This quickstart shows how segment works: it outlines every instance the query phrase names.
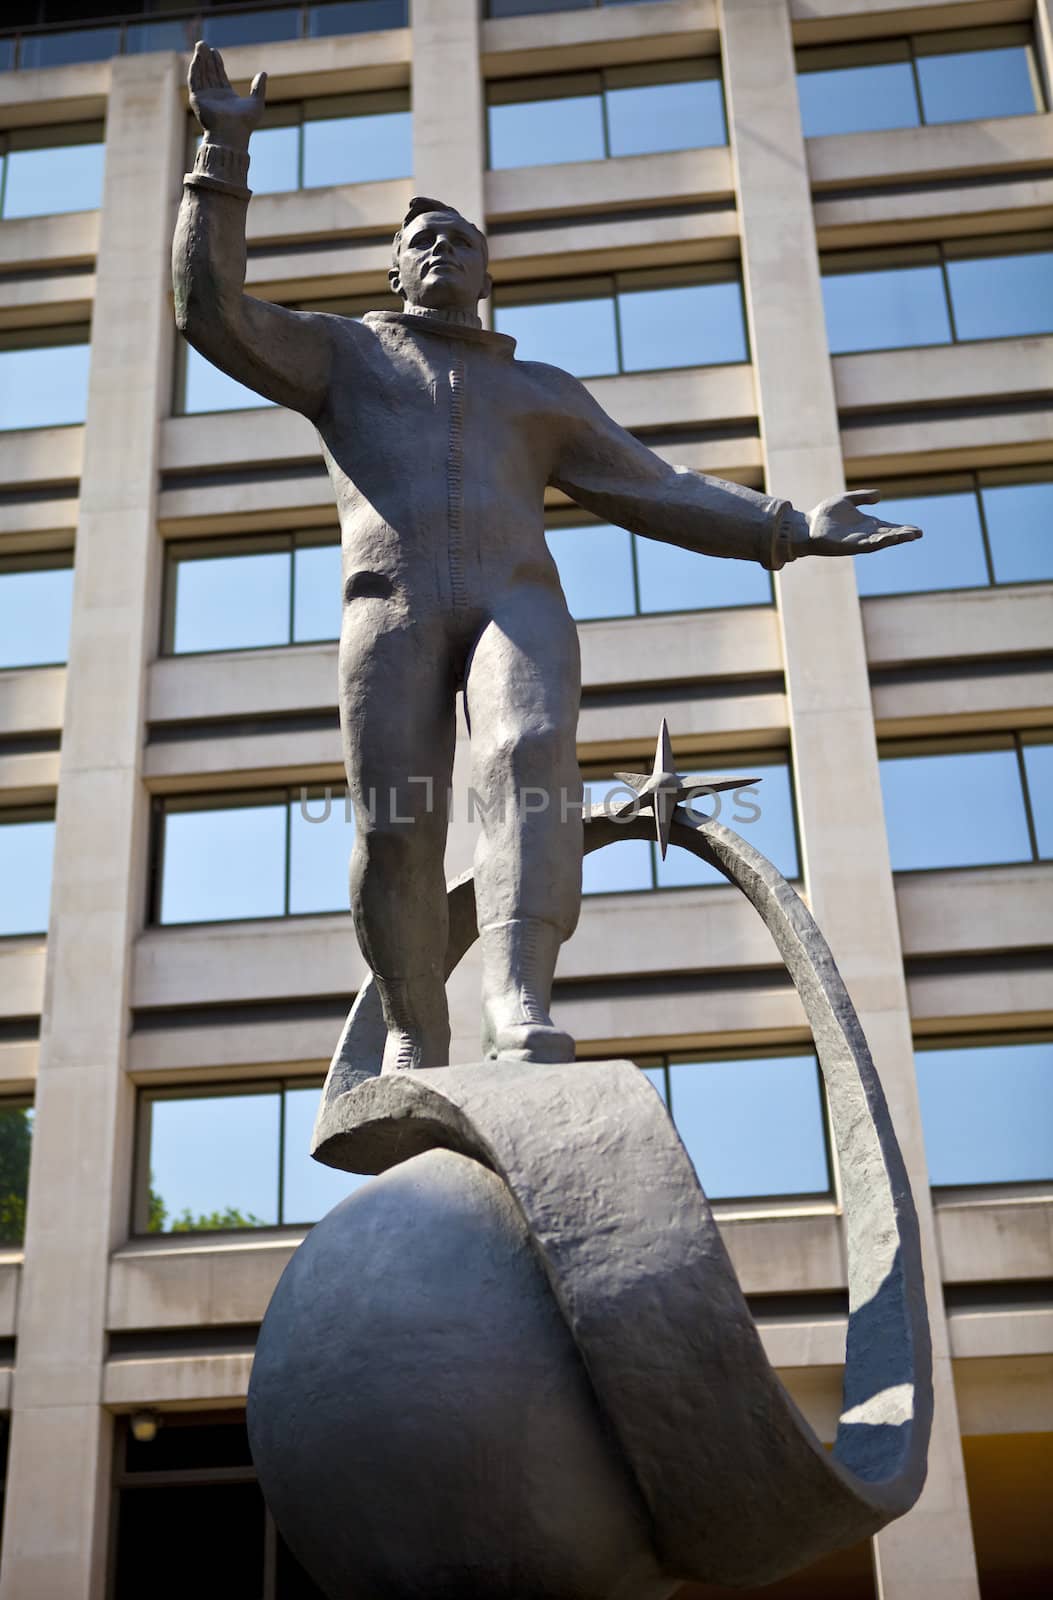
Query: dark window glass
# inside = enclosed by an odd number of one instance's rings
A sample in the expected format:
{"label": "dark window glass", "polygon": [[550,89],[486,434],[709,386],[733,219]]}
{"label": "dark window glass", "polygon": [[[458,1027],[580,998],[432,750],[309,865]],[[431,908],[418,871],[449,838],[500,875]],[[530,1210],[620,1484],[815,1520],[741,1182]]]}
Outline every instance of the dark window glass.
{"label": "dark window glass", "polygon": [[485,0],[487,15],[492,18],[498,18],[592,8],[595,0]]}
{"label": "dark window glass", "polygon": [[578,620],[632,615],[636,609],[633,570],[632,535],[624,529],[607,525],[587,525],[548,530],[547,537],[571,614]]}
{"label": "dark window glass", "polygon": [[980,492],[988,534],[995,577],[998,583],[1012,583],[1053,578],[1053,481],[1046,481],[982,487]]}
{"label": "dark window glass", "polygon": [[797,76],[803,131],[806,137],[885,130],[918,125],[920,120],[914,75],[910,62],[905,60],[838,68],[802,70]]}
{"label": "dark window glass", "polygon": [[337,639],[340,631],[341,593],[341,555],[339,543],[330,537],[306,533],[289,536],[205,541],[192,545],[176,545],[170,553],[167,586],[168,613],[165,630],[165,649],[177,653],[265,647]]}
{"label": "dark window glass", "polygon": [[183,353],[185,368],[183,411],[188,414],[259,408],[274,404],[220,370],[194,348],[184,342]]}
{"label": "dark window glass", "polygon": [[722,88],[716,65],[704,62],[676,62],[494,83],[490,86],[488,112],[490,167],[497,169],[553,164],[679,150],[727,143]]}
{"label": "dark window glass", "polygon": [[688,273],[643,273],[608,279],[582,280],[560,299],[541,298],[546,291],[518,290],[495,299],[495,328],[518,339],[520,358],[550,362],[580,377],[745,361],[748,355],[740,282],[724,273],[708,272],[687,282]]}
{"label": "dark window glass", "polygon": [[1053,1175],[1053,1042],[920,1050],[915,1060],[930,1183],[947,1186],[1049,1180]]}
{"label": "dark window glass", "polygon": [[[797,878],[799,870],[792,788],[787,764],[747,757],[733,768],[705,768],[699,775],[715,782],[738,777],[757,777],[763,781],[720,794],[700,797],[693,806],[695,816],[716,817],[769,859],[788,880]],[[684,849],[671,846],[664,861],[652,842],[626,839],[584,857],[582,893],[589,894],[725,884],[726,880],[713,868]],[[630,797],[625,786],[613,778],[590,778],[585,785],[586,805],[608,804],[612,815]]]}
{"label": "dark window glass", "polygon": [[829,348],[834,353],[951,343],[952,335],[942,268],[939,264],[918,265],[875,270],[824,274],[822,284]]}
{"label": "dark window glass", "polygon": [[18,1248],[24,1240],[28,1181],[33,1129],[33,1110],[31,1105],[9,1101],[0,1101],[0,1248]]}
{"label": "dark window glass", "polygon": [[860,595],[866,596],[986,586],[989,580],[977,494],[972,489],[963,492],[883,498],[875,513],[887,521],[914,525],[923,529],[923,539],[882,552],[879,559],[863,556],[854,559]]}
{"label": "dark window glass", "polygon": [[276,42],[299,37],[301,33],[302,10],[299,6],[257,12],[249,11],[227,15],[215,15],[207,13],[201,18],[202,37],[210,44],[221,48],[234,45]]}
{"label": "dark window glass", "polygon": [[916,65],[925,122],[945,123],[1031,113],[1041,109],[1036,96],[1030,51],[1026,44],[996,49],[980,49],[928,55],[919,52]]}
{"label": "dark window glass", "polygon": [[68,553],[50,558],[0,558],[0,669],[62,663],[67,659],[73,587],[73,570]]}
{"label": "dark window glass", "polygon": [[125,24],[124,49],[126,53],[135,54],[172,50],[182,51],[191,49],[194,41],[195,23],[180,19],[171,21],[153,20],[139,22],[130,20]]}
{"label": "dark window glass", "polygon": [[520,359],[545,361],[559,366],[577,376],[598,376],[619,371],[614,297],[606,295],[601,297],[572,299],[514,305],[495,300],[495,329],[516,338],[520,347],[517,352]]}
{"label": "dark window glass", "polygon": [[15,41],[10,38],[0,40],[0,71],[13,70],[15,63]]}
{"label": "dark window glass", "polygon": [[54,836],[54,818],[38,810],[0,813],[0,885],[4,886],[0,899],[0,935],[43,934],[48,928]]}
{"label": "dark window glass", "polygon": [[1031,811],[1039,857],[1045,859],[1053,858],[1053,742],[1028,742],[1024,741],[1022,752]]}
{"label": "dark window glass", "polygon": [[932,34],[860,45],[839,45],[802,50],[798,54],[798,82],[803,128],[806,136],[862,132],[1032,113],[1041,109],[1028,27],[976,29],[962,49],[962,34]]}
{"label": "dark window glass", "polygon": [[14,130],[0,138],[0,216],[6,219],[97,209],[101,203],[105,148],[100,124],[86,124],[43,130]]}
{"label": "dark window glass", "polygon": [[308,8],[307,35],[317,37],[406,27],[408,19],[408,0],[335,0],[335,3],[313,5]]}
{"label": "dark window glass", "polygon": [[1014,748],[884,757],[880,764],[882,788],[892,865],[894,871],[1028,861],[1032,856],[1018,757]]}
{"label": "dark window glass", "polygon": [[116,25],[61,32],[22,35],[18,65],[23,69],[49,67],[103,60],[118,54],[120,49],[120,29]]}
{"label": "dark window glass", "polygon": [[[124,1487],[120,1493],[113,1600],[142,1600],[144,1574],[149,1574],[149,1591],[154,1600],[184,1600],[189,1593],[209,1591],[225,1600],[259,1600],[263,1592],[265,1504],[256,1482],[211,1484],[182,1484],[164,1489],[149,1487]],[[207,1551],[207,1590],[202,1585],[202,1553]]]}
{"label": "dark window glass", "polygon": [[346,910],[348,905],[348,863],[354,836],[353,812],[342,789],[271,791],[202,800],[167,800],[160,813],[158,919],[163,924],[227,921]]}
{"label": "dark window glass", "polygon": [[281,916],[285,910],[288,802],[282,797],[269,802],[165,808],[159,921],[167,924]]}
{"label": "dark window glass", "polygon": [[830,1181],[818,1067],[814,1055],[674,1063],[669,1066],[669,1101],[672,1117],[706,1194],[713,1200],[752,1197],[827,1193]]}
{"label": "dark window glass", "polygon": [[291,1082],[208,1091],[160,1091],[143,1094],[140,1110],[138,1232],[163,1233],[202,1232],[314,1223],[365,1180],[321,1165],[310,1157],[311,1136],[321,1085]]}
{"label": "dark window glass", "polygon": [[[7,430],[81,423],[86,415],[90,350],[89,342],[63,343],[43,340],[43,335],[26,334],[0,348],[0,430]],[[28,339],[37,337],[42,342],[30,344]]]}
{"label": "dark window glass", "polygon": [[1053,331],[1053,252],[1037,251],[1011,255],[982,257],[969,260],[948,260],[946,266],[957,339],[961,341],[1031,335]]}
{"label": "dark window glass", "polygon": [[304,187],[379,180],[408,176],[412,168],[412,136],[411,115],[407,110],[366,116],[338,117],[309,122],[304,127]]}

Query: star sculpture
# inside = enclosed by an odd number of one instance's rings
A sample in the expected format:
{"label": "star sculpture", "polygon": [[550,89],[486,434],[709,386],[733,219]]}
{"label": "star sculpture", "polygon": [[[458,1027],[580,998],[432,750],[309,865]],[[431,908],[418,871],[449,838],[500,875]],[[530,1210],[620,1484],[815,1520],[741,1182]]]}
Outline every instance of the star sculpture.
{"label": "star sculpture", "polygon": [[618,772],[613,775],[635,792],[636,800],[608,809],[611,816],[625,815],[644,802],[651,807],[655,820],[656,836],[662,859],[667,855],[671,822],[677,806],[700,795],[731,790],[761,781],[757,778],[738,778],[730,780],[712,781],[703,780],[687,781],[676,771],[666,718],[662,718],[658,736],[653,768],[650,774]]}

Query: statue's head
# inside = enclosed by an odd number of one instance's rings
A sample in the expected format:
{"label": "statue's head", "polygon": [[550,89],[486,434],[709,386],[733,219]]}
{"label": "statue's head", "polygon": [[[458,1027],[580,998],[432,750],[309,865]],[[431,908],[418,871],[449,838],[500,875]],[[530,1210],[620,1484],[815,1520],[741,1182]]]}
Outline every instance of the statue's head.
{"label": "statue's head", "polygon": [[436,199],[414,196],[393,242],[392,263],[389,278],[393,291],[410,304],[431,309],[474,313],[479,300],[489,295],[492,285],[488,272],[488,253],[485,235],[456,210]]}

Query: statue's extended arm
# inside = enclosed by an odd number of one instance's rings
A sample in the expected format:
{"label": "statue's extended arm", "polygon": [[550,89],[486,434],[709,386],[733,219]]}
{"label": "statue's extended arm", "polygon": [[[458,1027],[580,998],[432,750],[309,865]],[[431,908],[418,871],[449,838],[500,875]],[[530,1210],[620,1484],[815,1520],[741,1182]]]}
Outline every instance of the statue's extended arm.
{"label": "statue's extended arm", "polygon": [[888,524],[857,509],[880,498],[874,491],[856,491],[824,501],[808,514],[795,509],[790,502],[667,463],[613,421],[578,382],[560,373],[559,415],[560,453],[550,481],[581,506],[622,527],[703,554],[756,560],[773,571],[802,555],[847,555],[873,551],[921,537],[918,528]]}
{"label": "statue's extended arm", "polygon": [[173,279],[177,325],[190,343],[220,369],[269,399],[315,418],[325,402],[332,354],[327,318],[291,311],[245,294],[248,138],[263,112],[266,77],[259,74],[248,97],[238,97],[231,87],[218,52],[198,42],[188,72],[191,104],[206,132],[183,192],[173,244]]}

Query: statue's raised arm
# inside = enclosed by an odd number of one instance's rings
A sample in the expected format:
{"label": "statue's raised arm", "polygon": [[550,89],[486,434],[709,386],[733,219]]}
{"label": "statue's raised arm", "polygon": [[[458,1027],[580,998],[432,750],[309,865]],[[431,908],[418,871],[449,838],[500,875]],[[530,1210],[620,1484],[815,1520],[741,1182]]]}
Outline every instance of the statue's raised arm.
{"label": "statue's raised arm", "polygon": [[187,174],[173,245],[173,280],[177,326],[191,344],[214,365],[267,398],[316,419],[326,399],[332,355],[328,319],[315,314],[291,311],[245,294],[247,186],[250,135],[259,122],[265,105],[266,74],[257,74],[248,96],[239,96],[230,84],[219,52],[198,41],[188,70],[189,102],[205,133],[191,173]]}

